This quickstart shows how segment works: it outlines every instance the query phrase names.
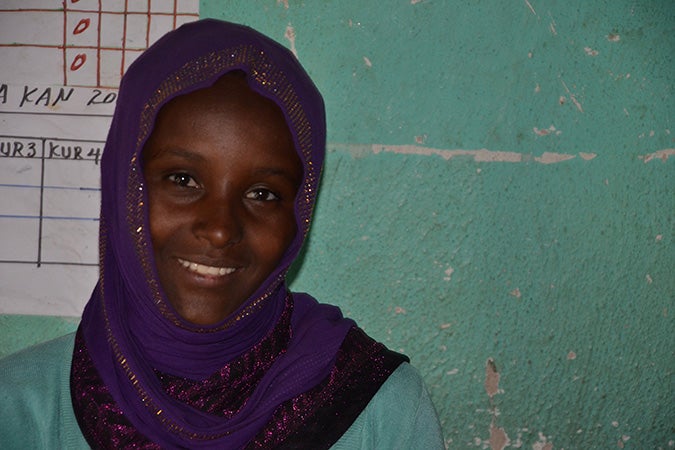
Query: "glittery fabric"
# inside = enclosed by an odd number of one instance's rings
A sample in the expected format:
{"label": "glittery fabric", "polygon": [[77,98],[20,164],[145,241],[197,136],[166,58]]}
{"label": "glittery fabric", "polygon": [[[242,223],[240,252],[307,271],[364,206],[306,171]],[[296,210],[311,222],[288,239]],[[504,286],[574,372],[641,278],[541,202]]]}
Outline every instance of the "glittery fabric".
{"label": "glittery fabric", "polygon": [[404,361],[408,361],[407,357],[388,350],[385,346],[373,340],[357,327],[353,327],[346,337],[337,355],[336,362],[329,376],[318,386],[282,404],[276,409],[272,418],[259,434],[247,445],[245,449],[268,449],[275,448],[310,449],[317,450],[330,448],[353,423],[391,373]]}
{"label": "glittery fabric", "polygon": [[[330,448],[353,423],[391,373],[407,358],[389,350],[383,345],[371,339],[355,325],[347,335],[336,356],[335,364],[328,377],[313,388],[283,403],[276,408],[270,420],[244,448],[249,449],[306,449],[317,450]],[[157,373],[167,394],[203,412],[225,417],[233,416],[248,399],[269,366],[285,351],[290,335],[290,313],[293,305],[289,301],[277,327],[255,347],[208,378],[200,382],[170,375]],[[73,404],[82,414],[78,415],[78,422],[85,437],[94,449],[157,449],[162,448],[141,434],[129,421],[112,397],[96,371],[80,332],[77,332],[71,375]]]}
{"label": "glittery fabric", "polygon": [[159,372],[157,374],[167,394],[176,399],[195,408],[213,415],[229,418],[238,413],[276,359],[286,351],[291,335],[290,321],[292,310],[291,296],[289,294],[284,311],[277,325],[270,334],[244,354],[224,366],[217,372],[205,380],[197,381]]}
{"label": "glittery fabric", "polygon": [[162,448],[140,433],[137,428],[132,425],[112,397],[107,387],[102,381],[92,361],[83,338],[81,330],[77,331],[75,341],[75,347],[71,369],[71,397],[80,429],[90,446],[95,449],[144,449],[153,450]]}

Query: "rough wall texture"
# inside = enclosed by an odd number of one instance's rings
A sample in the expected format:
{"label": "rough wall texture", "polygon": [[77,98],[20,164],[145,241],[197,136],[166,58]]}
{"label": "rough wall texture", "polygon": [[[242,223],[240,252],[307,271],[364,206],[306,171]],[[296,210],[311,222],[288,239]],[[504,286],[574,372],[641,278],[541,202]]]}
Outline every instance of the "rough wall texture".
{"label": "rough wall texture", "polygon": [[675,9],[670,2],[598,1],[356,1],[202,1],[201,14],[246,23],[268,33],[295,50],[325,95],[329,121],[329,152],[312,240],[293,286],[337,304],[380,339],[409,353],[426,378],[442,419],[447,440],[451,448],[673,448],[675,413],[673,396],[675,263],[673,240],[675,206],[674,179],[675,147],[672,127],[675,38]]}
{"label": "rough wall texture", "polygon": [[[329,151],[313,234],[292,286],[340,306],[372,335],[409,355],[426,379],[441,418],[449,447],[561,449],[602,448],[675,448],[673,382],[675,321],[674,175],[675,147],[672,125],[675,40],[675,7],[668,1],[469,1],[407,0],[387,1],[201,0],[201,15],[249,24],[293,48],[326,97],[329,124]],[[17,346],[74,325],[58,320],[3,317],[0,324],[15,335]]]}

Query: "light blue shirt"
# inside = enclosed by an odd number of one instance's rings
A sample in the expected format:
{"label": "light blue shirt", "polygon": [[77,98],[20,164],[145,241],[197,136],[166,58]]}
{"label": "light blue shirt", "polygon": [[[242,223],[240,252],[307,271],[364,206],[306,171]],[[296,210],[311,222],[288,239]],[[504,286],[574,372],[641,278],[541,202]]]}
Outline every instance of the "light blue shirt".
{"label": "light blue shirt", "polygon": [[[74,345],[74,333],[30,348],[0,360],[0,449],[6,450],[45,449],[89,449],[77,423],[70,398],[70,369]],[[402,364],[381,387],[352,425],[332,448],[340,450],[369,449],[444,449],[443,439],[436,414],[422,379],[416,370],[408,364]]]}

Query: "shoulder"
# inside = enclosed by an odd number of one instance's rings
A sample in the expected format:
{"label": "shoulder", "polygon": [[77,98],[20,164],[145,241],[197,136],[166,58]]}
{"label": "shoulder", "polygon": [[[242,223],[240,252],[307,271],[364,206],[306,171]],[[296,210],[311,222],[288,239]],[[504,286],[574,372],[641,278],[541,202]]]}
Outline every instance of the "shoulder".
{"label": "shoulder", "polygon": [[398,403],[402,402],[410,406],[417,406],[420,398],[426,394],[426,389],[423,381],[419,373],[413,366],[408,363],[402,363],[390,376],[377,393],[378,401],[384,402],[392,399]]}
{"label": "shoulder", "polygon": [[48,380],[55,381],[61,373],[65,366],[70,367],[74,345],[74,332],[47,342],[30,347],[8,356],[0,360],[0,384],[12,383],[15,389],[30,388],[36,388],[35,382],[42,380]]}
{"label": "shoulder", "polygon": [[36,358],[40,358],[54,356],[60,356],[65,352],[72,352],[74,346],[75,332],[58,337],[52,340],[37,344],[4,357],[0,359],[0,366],[3,370],[16,365],[18,363],[28,363],[32,361]]}
{"label": "shoulder", "polygon": [[50,385],[60,381],[65,371],[69,371],[74,345],[74,332],[47,342],[30,347],[8,356],[0,360],[0,386],[7,387],[11,384],[12,389],[2,389],[3,397],[11,394],[12,396],[28,394],[32,391],[41,392]]}
{"label": "shoulder", "polygon": [[335,445],[333,449],[376,448],[401,449],[415,448],[444,449],[443,440],[437,416],[423,381],[418,371],[408,363],[402,363],[391,375],[378,391],[356,421]]}
{"label": "shoulder", "polygon": [[74,345],[74,332],[50,341],[29,348],[8,356],[0,360],[0,448],[48,448],[54,445],[61,445],[73,437],[79,437],[79,429],[74,427],[75,433],[67,433],[76,425],[70,400],[69,377]]}

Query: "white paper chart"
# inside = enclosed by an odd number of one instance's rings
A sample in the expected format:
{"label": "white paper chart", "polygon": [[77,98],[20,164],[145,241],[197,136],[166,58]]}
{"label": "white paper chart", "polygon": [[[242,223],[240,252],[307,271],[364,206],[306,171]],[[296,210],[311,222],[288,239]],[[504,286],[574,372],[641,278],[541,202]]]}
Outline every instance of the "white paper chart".
{"label": "white paper chart", "polygon": [[99,162],[117,94],[117,87],[124,71],[140,53],[164,33],[198,17],[198,0],[4,0],[0,5],[0,56],[3,66],[0,78],[0,259],[0,314],[79,315],[93,288],[98,275]]}

